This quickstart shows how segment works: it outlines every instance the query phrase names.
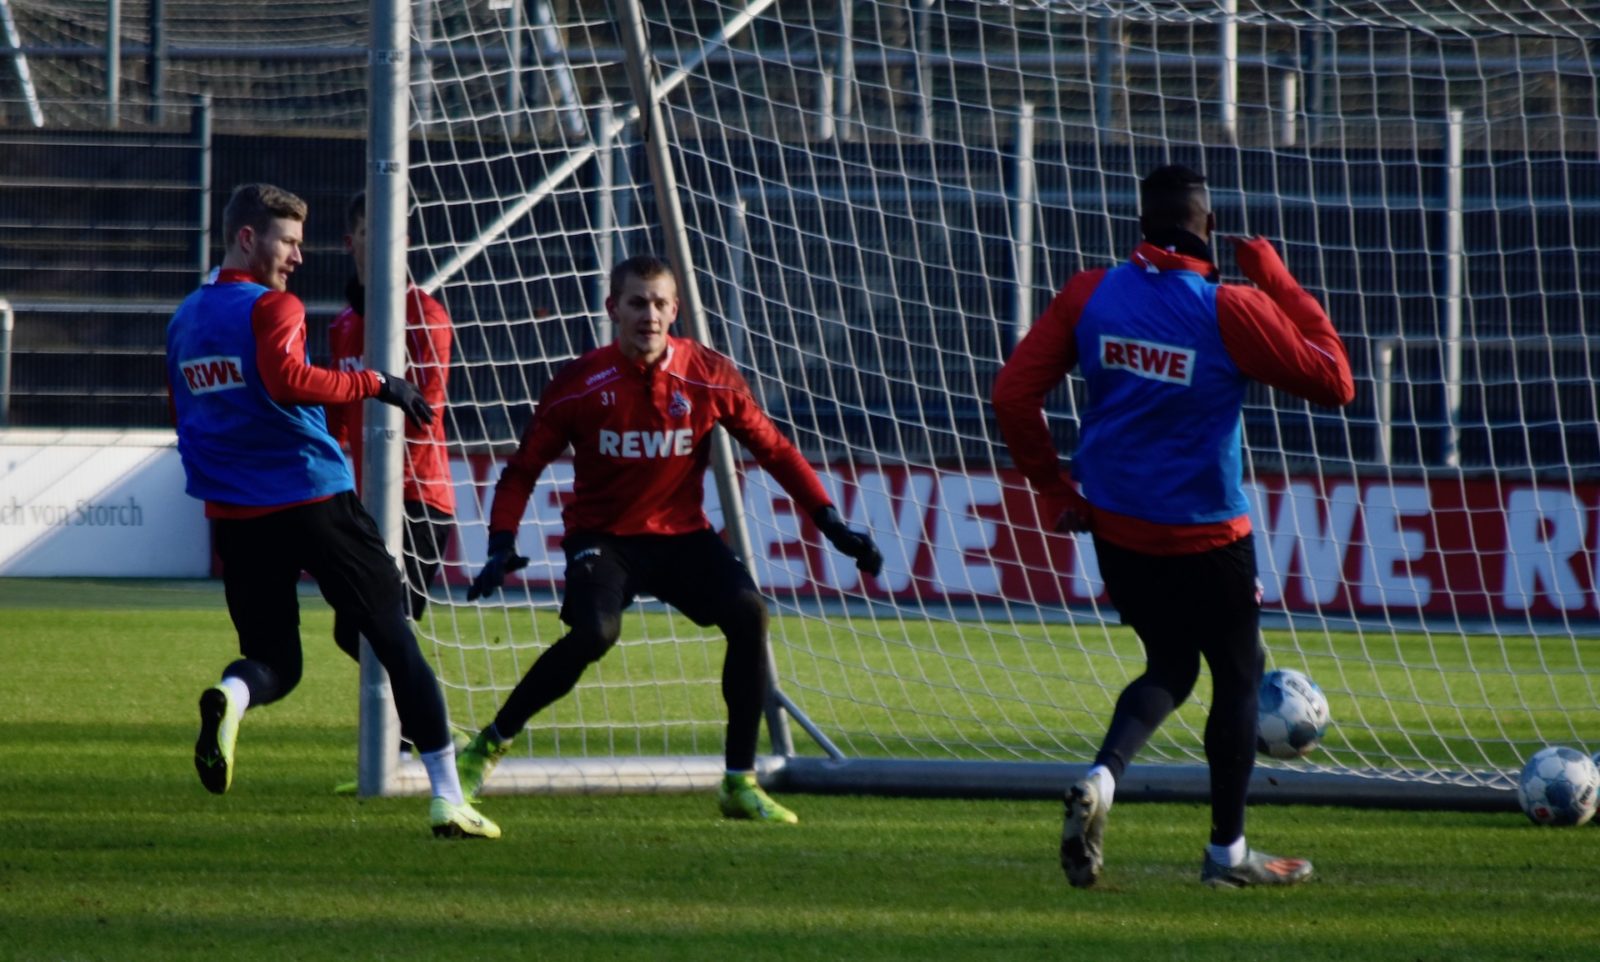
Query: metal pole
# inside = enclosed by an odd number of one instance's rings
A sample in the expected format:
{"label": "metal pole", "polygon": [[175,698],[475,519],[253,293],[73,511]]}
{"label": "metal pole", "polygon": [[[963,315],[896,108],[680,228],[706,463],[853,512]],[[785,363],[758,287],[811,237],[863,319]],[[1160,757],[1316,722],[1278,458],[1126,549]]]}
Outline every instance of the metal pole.
{"label": "metal pole", "polygon": [[597,152],[596,180],[597,184],[594,238],[597,271],[591,302],[594,308],[593,332],[596,345],[607,343],[614,338],[614,329],[603,321],[603,306],[609,294],[609,273],[615,261],[614,253],[618,220],[616,194],[616,138],[612,130],[612,110],[608,101],[599,106],[596,126]]}
{"label": "metal pole", "polygon": [[[649,54],[642,12],[637,0],[614,0],[618,30],[623,42],[627,72],[644,128],[644,140],[662,228],[681,286],[681,300],[688,313],[690,336],[709,345],[709,326],[698,287],[691,250],[677,188],[664,118],[654,89],[655,69]],[[729,438],[719,426],[713,433],[711,467],[716,481],[726,526],[734,547],[754,572],[753,553]],[[786,721],[778,715],[778,724],[769,729],[775,752],[786,755],[794,753]],[[769,679],[775,680],[776,669],[769,640],[767,655]]]}
{"label": "metal pole", "polygon": [[1108,15],[1099,18],[1096,22],[1096,34],[1093,54],[1095,127],[1097,141],[1103,142],[1111,129],[1113,105],[1112,100],[1112,61],[1114,50],[1112,31],[1114,20]]}
{"label": "metal pole", "polygon": [[[1331,35],[1314,28],[1310,31],[1309,67],[1306,73],[1306,89],[1305,94],[1307,147],[1315,146],[1321,135],[1321,116],[1330,78],[1325,75],[1330,59],[1327,55],[1327,48]],[[1314,22],[1326,24],[1327,0],[1314,0]]]}
{"label": "metal pole", "polygon": [[[408,125],[411,29],[411,0],[374,0],[372,11],[366,197],[368,271],[365,312],[365,356],[367,368],[398,374],[404,370],[404,300],[406,285],[406,207],[408,196]],[[390,406],[368,401],[364,414],[363,499],[395,557],[400,557],[402,544],[401,485],[404,432],[400,411]],[[399,727],[385,670],[364,641],[361,653],[360,731],[358,753],[358,790],[363,797],[390,793],[395,789]]]}
{"label": "metal pole", "polygon": [[1035,132],[1034,109],[1031,103],[1023,101],[1017,121],[1014,166],[1015,183],[1012,208],[1014,232],[1013,242],[1014,276],[1012,315],[1016,342],[1027,334],[1033,320],[1034,226],[1036,215],[1036,182],[1034,166]]}
{"label": "metal pole", "polygon": [[505,43],[508,61],[508,71],[505,88],[507,125],[511,135],[522,134],[524,120],[523,59],[523,7],[520,0],[507,6],[505,34]]}
{"label": "metal pole", "polygon": [[1393,369],[1395,352],[1399,343],[1398,338],[1387,338],[1377,342],[1375,346],[1374,371],[1375,413],[1377,432],[1376,440],[1377,444],[1378,463],[1385,466],[1392,464],[1393,448]]}
{"label": "metal pole", "polygon": [[576,81],[572,71],[562,35],[556,24],[553,10],[548,0],[538,0],[533,9],[534,28],[542,62],[550,65],[556,90],[559,95],[559,105],[569,137],[580,138],[585,134],[585,123]]}
{"label": "metal pole", "polygon": [[854,88],[855,82],[855,56],[853,31],[854,7],[852,0],[839,0],[839,34],[836,56],[836,76],[832,110],[832,123],[836,125],[835,131],[840,142],[848,141],[853,135],[852,116],[855,110]]}
{"label": "metal pole", "polygon": [[191,134],[198,150],[196,176],[198,202],[196,214],[198,229],[196,259],[199,276],[203,284],[210,273],[211,203],[213,185],[213,168],[212,111],[210,94],[204,94],[199,97],[191,115]]}
{"label": "metal pole", "polygon": [[817,42],[818,49],[817,66],[818,80],[815,91],[816,121],[814,131],[815,140],[822,142],[835,140],[837,128],[836,119],[833,112],[833,104],[835,93],[835,76],[837,60],[840,53],[836,42],[831,58],[822,48],[820,31]]}
{"label": "metal pole", "polygon": [[150,116],[152,124],[159,126],[164,123],[166,115],[164,102],[165,92],[165,72],[168,53],[167,37],[165,27],[165,0],[150,0],[148,15],[148,27],[150,38],[150,48],[146,65],[147,81],[150,92]]}
{"label": "metal pole", "polygon": [[[419,124],[425,125],[433,119],[433,103],[434,99],[432,61],[428,54],[433,44],[434,11],[437,0],[413,0],[415,7],[412,17],[420,54],[411,65],[410,76],[412,101],[416,106],[416,116]],[[411,39],[408,35],[406,39],[408,46]]]}
{"label": "metal pole", "polygon": [[107,31],[105,43],[105,58],[107,101],[107,123],[110,128],[117,128],[120,124],[121,27],[121,0],[107,0]]}
{"label": "metal pole", "polygon": [[930,52],[932,43],[932,7],[935,0],[923,0],[913,11],[917,80],[917,90],[919,106],[917,136],[926,142],[933,139],[933,120],[932,73]]}
{"label": "metal pole", "polygon": [[1444,465],[1458,467],[1462,387],[1461,382],[1464,267],[1463,172],[1463,110],[1453,107],[1449,112],[1446,153],[1447,172],[1446,201],[1446,256],[1444,356],[1443,373],[1445,397],[1446,428],[1442,452]]}
{"label": "metal pole", "polygon": [[3,31],[6,45],[10,51],[14,68],[28,112],[30,121],[34,127],[42,127],[45,123],[37,90],[32,79],[27,57],[22,51],[22,45],[9,0],[0,0],[0,27]]}
{"label": "metal pole", "polygon": [[1283,70],[1281,77],[1281,122],[1279,138],[1279,146],[1294,147],[1298,136],[1297,125],[1299,81],[1299,73],[1294,68]]}
{"label": "metal pole", "polygon": [[1222,62],[1220,102],[1220,121],[1222,133],[1229,144],[1238,144],[1238,27],[1237,20],[1238,0],[1223,0],[1223,18],[1220,28],[1220,50]]}
{"label": "metal pole", "polygon": [[[730,263],[727,289],[725,327],[728,333],[729,353],[739,368],[758,376],[754,347],[745,311],[743,293],[752,272],[750,250],[751,241],[748,223],[748,201],[741,195],[733,209],[728,240]],[[765,378],[754,376],[747,378],[759,404],[766,407]]]}
{"label": "metal pole", "polygon": [[0,429],[9,425],[9,413],[11,393],[12,349],[14,325],[14,312],[8,300],[0,297]]}

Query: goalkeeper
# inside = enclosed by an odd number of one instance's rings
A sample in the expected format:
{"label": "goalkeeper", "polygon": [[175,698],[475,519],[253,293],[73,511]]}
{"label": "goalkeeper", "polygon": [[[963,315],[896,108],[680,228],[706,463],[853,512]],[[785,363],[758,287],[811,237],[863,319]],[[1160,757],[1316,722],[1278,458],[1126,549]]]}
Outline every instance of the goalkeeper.
{"label": "goalkeeper", "polygon": [[202,692],[194,764],[205,789],[222,795],[232,783],[239,726],[246,709],[274,702],[294,690],[303,672],[297,587],[302,571],[311,572],[336,615],[354,622],[388,673],[402,726],[415,740],[432,786],[430,821],[434,835],[498,838],[499,828],[476,812],[461,794],[443,696],[406,620],[404,585],[375,524],[355,495],[351,470],[327,428],[323,406],[372,398],[400,408],[414,424],[431,422],[434,413],[419,390],[402,379],[372,371],[331,371],[307,363],[305,306],[285,288],[301,261],[305,201],[271,184],[246,184],[235,190],[223,214],[226,256],[216,277],[183,301],[167,327],[167,370],[179,447],[190,494],[205,501],[241,656],[224,669],[220,683]]}
{"label": "goalkeeper", "polygon": [[677,281],[670,265],[650,255],[622,261],[611,273],[606,309],[615,326],[615,341],[569,362],[551,381],[495,489],[489,515],[489,559],[467,594],[470,601],[499,590],[506,574],[527,564],[514,550],[515,533],[539,474],[570,445],[574,452],[574,498],[564,509],[566,572],[561,618],[570,630],[537,658],[493,719],[462,751],[458,760],[463,790],[472,798],[531,717],[570,691],[589,664],[599,660],[619,638],[622,612],[639,593],[654,595],[702,626],[717,625],[728,640],[720,687],[728,712],[725,747],[726,774],[717,793],[723,815],[781,824],[799,820],[759,788],[753,772],[761,714],[767,689],[767,607],[749,572],[711,527],[702,509],[703,479],[710,458],[713,428],[719,424],[748,449],[837,548],[873,576],[881,570],[882,557],[868,534],[847,528],[811,467],[763,412],[730,359],[694,341],[669,335],[679,307]]}
{"label": "goalkeeper", "polygon": [[[1257,701],[1265,656],[1259,642],[1260,591],[1241,469],[1241,414],[1247,385],[1252,379],[1323,405],[1344,405],[1355,395],[1344,346],[1321,306],[1296,282],[1268,240],[1232,239],[1238,266],[1256,286],[1217,283],[1209,245],[1214,221],[1203,176],[1176,164],[1155,170],[1140,183],[1142,242],[1124,265],[1074,274],[1018,346],[995,382],[993,401],[1000,429],[1016,464],[1040,495],[1045,519],[1058,531],[1090,531],[1111,602],[1145,647],[1146,670],[1122,691],[1092,768],[1069,789],[1059,857],[1071,885],[1093,886],[1102,869],[1104,831],[1118,778],[1160,724],[1189,696],[1205,658],[1214,686],[1203,742],[1210,772],[1211,827],[1200,880],[1215,887],[1292,884],[1311,876],[1309,860],[1272,857],[1247,846],[1244,833],[1246,795],[1255,757]],[[1089,389],[1073,465],[1082,494],[1061,468],[1042,412],[1044,397],[1078,366]]]}

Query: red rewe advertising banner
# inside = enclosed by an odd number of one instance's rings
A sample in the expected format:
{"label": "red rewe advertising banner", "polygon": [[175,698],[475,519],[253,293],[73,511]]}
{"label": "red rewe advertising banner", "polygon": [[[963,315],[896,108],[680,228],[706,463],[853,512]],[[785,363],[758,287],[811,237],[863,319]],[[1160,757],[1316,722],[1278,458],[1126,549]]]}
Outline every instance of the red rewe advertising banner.
{"label": "red rewe advertising banner", "polygon": [[[1596,570],[1600,557],[1600,484],[1561,486],[1528,481],[1276,478],[1247,482],[1265,608],[1301,612],[1600,618]],[[765,471],[746,465],[743,493],[755,577],[766,591],[828,597],[845,593],[884,598],[1078,605],[1104,599],[1091,539],[1041,533],[1032,492],[1016,472],[961,472],[893,465],[867,469],[828,464],[817,471],[848,523],[870,529],[885,556],[885,571],[864,584],[850,561],[816,544],[819,537]],[[535,587],[559,588],[562,572],[560,505],[571,493],[571,465],[560,461],[540,479],[519,532],[518,547],[533,560],[521,577]],[[481,521],[499,471],[498,462],[477,458],[455,463],[461,526],[454,555],[474,572],[487,547]],[[707,479],[705,508],[714,526],[723,524],[715,484]],[[449,572],[457,584],[470,577],[457,567]]]}

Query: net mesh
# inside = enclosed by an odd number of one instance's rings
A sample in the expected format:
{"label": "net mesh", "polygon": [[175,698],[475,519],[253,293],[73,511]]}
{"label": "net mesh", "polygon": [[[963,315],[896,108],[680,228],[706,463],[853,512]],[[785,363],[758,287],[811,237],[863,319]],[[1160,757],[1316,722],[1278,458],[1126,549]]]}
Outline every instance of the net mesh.
{"label": "net mesh", "polygon": [[[782,691],[846,756],[1069,761],[1091,756],[1118,690],[1143,669],[1141,649],[1106,606],[1088,543],[1040,533],[1031,495],[1011,467],[986,405],[995,374],[1021,334],[1073,271],[1115,263],[1137,243],[1136,180],[1159,163],[1184,162],[1208,175],[1221,231],[1268,235],[1346,339],[1359,391],[1344,410],[1318,409],[1259,387],[1248,394],[1243,429],[1272,666],[1304,669],[1327,691],[1335,720],[1311,768],[1498,786],[1538,746],[1594,740],[1600,444],[1595,372],[1600,286],[1585,265],[1600,253],[1600,19],[1588,4],[1352,2],[646,2],[642,4],[697,278],[716,347],[734,358],[773,417],[818,467],[847,520],[872,528],[887,557],[883,576],[863,584],[756,467],[740,475],[755,576],[773,602],[773,646]],[[622,256],[665,249],[610,3],[418,3],[412,81],[412,271],[457,321],[448,428],[462,498],[446,578],[459,588],[485,556],[484,509],[499,468],[555,369],[606,339],[604,275]],[[360,130],[365,122],[365,2],[210,5],[167,0],[168,92],[213,94],[220,124],[289,122]],[[619,647],[530,729],[519,755],[564,759],[721,753],[720,638],[648,602],[630,611]],[[559,635],[560,503],[571,491],[571,467],[560,462],[539,483],[518,543],[535,561],[498,606],[468,605],[440,591],[421,626],[460,725],[483,726],[535,657]],[[23,44],[103,46],[106,5],[88,0],[10,0]],[[31,77],[53,121],[105,80],[103,59],[33,54]],[[1199,762],[1208,688],[1203,684],[1140,761]],[[1075,377],[1049,398],[1046,415],[1062,452],[1073,450],[1082,385]],[[147,4],[123,3],[125,42],[148,42]],[[232,44],[264,49],[247,70],[204,53]],[[151,95],[135,55],[121,78],[131,100]],[[1241,280],[1222,245],[1223,279]]]}

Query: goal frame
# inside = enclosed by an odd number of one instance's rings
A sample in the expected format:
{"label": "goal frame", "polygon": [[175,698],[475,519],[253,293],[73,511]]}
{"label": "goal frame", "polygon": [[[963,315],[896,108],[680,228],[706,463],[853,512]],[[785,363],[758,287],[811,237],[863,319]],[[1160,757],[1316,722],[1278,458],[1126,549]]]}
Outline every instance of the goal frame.
{"label": "goal frame", "polygon": [[[848,757],[784,690],[771,657],[772,686],[766,718],[774,752],[758,760],[762,782],[788,791],[928,796],[1054,798],[1080,773],[1083,762],[945,761]],[[1417,772],[1395,781],[1394,771],[1338,772],[1257,766],[1250,794],[1254,802],[1310,803],[1439,809],[1515,810],[1517,801],[1509,784],[1485,784],[1480,773]],[[613,0],[636,105],[605,136],[636,120],[640,123],[662,230],[684,282],[682,298],[691,336],[709,341],[707,324],[661,111],[663,87],[645,41],[643,13],[637,0]],[[499,765],[490,793],[561,792],[584,793],[702,791],[714,786],[722,771],[721,758],[708,756],[508,759]],[[390,749],[397,737],[392,715],[378,710],[388,691],[379,668],[375,678],[364,658],[360,782],[362,794],[407,794],[427,790],[420,764],[395,760]],[[402,153],[408,101],[403,53],[410,41],[378,36],[380,20],[392,25],[407,8],[406,0],[374,0],[373,132],[399,130]],[[1133,765],[1118,787],[1118,799],[1199,801],[1209,797],[1209,775],[1204,765]],[[750,544],[730,441],[719,431],[712,471],[732,541],[748,559]],[[398,470],[374,471],[369,460],[367,497],[398,555]],[[369,198],[403,212],[406,186],[403,153],[398,176],[381,177],[382,158],[371,161]],[[549,180],[509,207],[507,217],[519,216],[551,188]],[[391,429],[368,439],[368,450],[401,447],[401,434]],[[772,2],[749,3],[744,24],[733,25],[711,44],[724,43]],[[797,751],[791,725],[801,729],[822,752],[818,756]],[[591,152],[551,171],[550,180],[569,177],[592,156]],[[1450,297],[1460,300],[1460,265],[1451,263]],[[403,263],[386,281],[398,292],[405,284]],[[1020,298],[1016,306],[1018,327],[1030,320]],[[385,98],[378,98],[380,70],[389,73]],[[386,328],[397,345],[402,327],[392,322]],[[1452,238],[1460,234],[1459,214],[1451,222]],[[398,316],[398,295],[384,309]],[[429,290],[442,281],[437,274],[422,285]],[[1459,139],[1451,148],[1459,168]],[[375,316],[382,301],[372,301]]]}

